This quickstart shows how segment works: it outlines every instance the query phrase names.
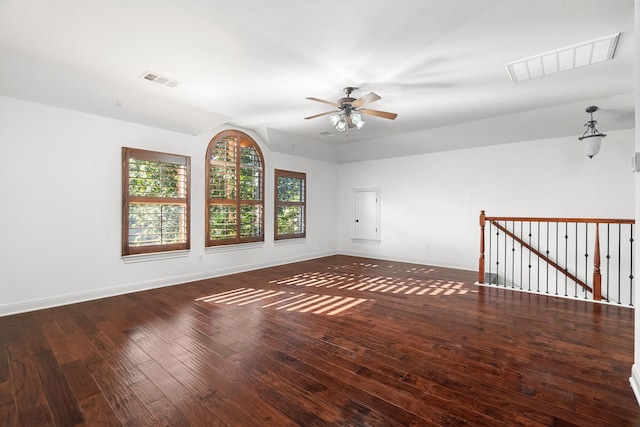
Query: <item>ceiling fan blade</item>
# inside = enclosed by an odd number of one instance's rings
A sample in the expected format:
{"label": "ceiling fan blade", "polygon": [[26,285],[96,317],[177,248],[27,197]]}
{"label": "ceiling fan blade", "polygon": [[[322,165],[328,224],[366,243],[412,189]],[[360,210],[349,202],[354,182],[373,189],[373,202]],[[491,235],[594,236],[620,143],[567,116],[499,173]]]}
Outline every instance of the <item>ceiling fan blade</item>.
{"label": "ceiling fan blade", "polygon": [[320,99],[313,97],[307,97],[306,99],[314,101],[323,103],[334,106],[334,107],[338,108],[338,104],[335,102],[328,101]]}
{"label": "ceiling fan blade", "polygon": [[306,119],[312,119],[314,118],[323,116],[335,113],[337,113],[340,111],[329,111],[327,112],[321,113],[314,115],[303,118]]}
{"label": "ceiling fan blade", "polygon": [[369,92],[352,102],[352,106],[356,108],[360,107],[364,105],[381,99],[381,97],[373,92]]}
{"label": "ceiling fan blade", "polygon": [[357,111],[361,113],[362,114],[374,116],[388,119],[393,120],[397,117],[397,114],[395,113],[386,112],[377,110],[365,109],[358,109]]}

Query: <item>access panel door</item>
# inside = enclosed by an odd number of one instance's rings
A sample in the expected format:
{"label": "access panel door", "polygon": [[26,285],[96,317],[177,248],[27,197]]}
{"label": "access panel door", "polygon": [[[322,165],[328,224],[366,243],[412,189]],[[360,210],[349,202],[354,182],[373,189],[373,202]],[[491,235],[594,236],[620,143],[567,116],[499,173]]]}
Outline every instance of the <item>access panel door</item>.
{"label": "access panel door", "polygon": [[380,189],[364,189],[362,190],[354,190],[354,205],[353,228],[352,238],[356,240],[380,240]]}

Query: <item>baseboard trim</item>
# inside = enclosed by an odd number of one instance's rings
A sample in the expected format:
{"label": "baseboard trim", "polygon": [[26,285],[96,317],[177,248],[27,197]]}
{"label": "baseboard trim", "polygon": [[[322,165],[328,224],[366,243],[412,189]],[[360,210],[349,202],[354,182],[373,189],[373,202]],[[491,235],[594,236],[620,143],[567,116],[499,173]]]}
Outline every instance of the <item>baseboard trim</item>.
{"label": "baseboard trim", "polygon": [[153,289],[207,279],[264,268],[271,267],[328,256],[337,255],[336,250],[279,259],[212,270],[196,273],[121,285],[84,292],[75,293],[8,304],[0,305],[0,317],[71,304]]}
{"label": "baseboard trim", "polygon": [[632,367],[631,371],[630,384],[636,398],[636,400],[640,405],[640,367],[636,364],[635,363]]}

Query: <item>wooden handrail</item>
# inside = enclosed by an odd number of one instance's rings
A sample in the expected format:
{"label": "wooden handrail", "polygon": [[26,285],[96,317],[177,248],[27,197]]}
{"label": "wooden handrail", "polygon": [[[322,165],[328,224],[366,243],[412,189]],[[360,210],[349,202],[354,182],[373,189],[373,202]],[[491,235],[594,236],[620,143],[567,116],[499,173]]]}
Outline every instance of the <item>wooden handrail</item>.
{"label": "wooden handrail", "polygon": [[[635,219],[617,219],[595,218],[575,218],[531,217],[490,217],[485,215],[484,218],[488,221],[508,221],[531,222],[548,222],[571,223],[592,223],[629,224],[635,224]],[[485,212],[481,211],[481,217]]]}

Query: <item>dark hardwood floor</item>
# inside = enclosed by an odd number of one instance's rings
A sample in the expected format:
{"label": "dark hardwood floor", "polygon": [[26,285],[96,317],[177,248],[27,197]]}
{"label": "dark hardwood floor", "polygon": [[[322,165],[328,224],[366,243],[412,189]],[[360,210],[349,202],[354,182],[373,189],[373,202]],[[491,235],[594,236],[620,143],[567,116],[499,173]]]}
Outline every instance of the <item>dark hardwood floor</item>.
{"label": "dark hardwood floor", "polygon": [[342,256],[325,258],[111,298],[0,318],[0,426],[119,426],[285,426],[289,425],[410,426],[640,426],[640,411],[628,381],[633,360],[633,309],[474,286],[475,273],[442,268]]}

